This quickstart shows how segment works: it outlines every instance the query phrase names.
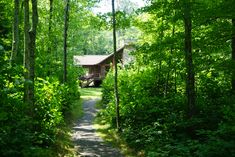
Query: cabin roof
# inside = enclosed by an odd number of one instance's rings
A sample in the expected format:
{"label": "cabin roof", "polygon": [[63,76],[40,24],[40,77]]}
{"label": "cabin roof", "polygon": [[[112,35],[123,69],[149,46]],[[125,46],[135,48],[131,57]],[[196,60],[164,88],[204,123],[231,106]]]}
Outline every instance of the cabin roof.
{"label": "cabin roof", "polygon": [[[114,55],[113,52],[112,54],[106,55],[88,55],[78,56],[74,56],[74,61],[76,65],[87,66],[97,65],[101,63]],[[119,49],[118,48],[117,52],[120,52],[125,48],[123,47]]]}
{"label": "cabin roof", "polygon": [[82,56],[74,56],[75,63],[78,65],[95,65],[100,64],[100,63],[108,58],[109,58],[110,55],[86,55]]}

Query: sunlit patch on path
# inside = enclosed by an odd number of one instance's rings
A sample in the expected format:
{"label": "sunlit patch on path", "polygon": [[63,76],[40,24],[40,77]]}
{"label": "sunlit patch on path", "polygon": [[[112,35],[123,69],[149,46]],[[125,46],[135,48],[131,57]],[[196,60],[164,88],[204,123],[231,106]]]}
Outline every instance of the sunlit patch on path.
{"label": "sunlit patch on path", "polygon": [[95,129],[93,126],[93,122],[95,115],[97,111],[95,108],[96,101],[100,99],[97,98],[95,99],[84,100],[83,108],[84,110],[84,115],[77,123],[73,128],[73,141],[74,141],[77,152],[78,152],[77,155],[81,157],[122,157],[122,156],[118,150],[105,143],[104,142],[100,137],[96,134]]}

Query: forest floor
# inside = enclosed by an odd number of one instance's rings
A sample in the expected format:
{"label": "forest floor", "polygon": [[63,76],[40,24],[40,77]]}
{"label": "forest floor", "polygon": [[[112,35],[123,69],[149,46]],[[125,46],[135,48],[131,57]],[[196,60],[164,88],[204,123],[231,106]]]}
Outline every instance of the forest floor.
{"label": "forest floor", "polygon": [[86,90],[83,92],[87,94],[81,96],[83,100],[83,117],[77,121],[74,127],[73,128],[73,132],[72,136],[77,154],[80,157],[123,157],[118,149],[112,147],[112,145],[108,143],[105,143],[103,139],[96,133],[96,129],[93,122],[98,111],[95,106],[98,100],[99,101],[100,100],[100,96],[97,92],[93,90],[89,91],[90,90]]}

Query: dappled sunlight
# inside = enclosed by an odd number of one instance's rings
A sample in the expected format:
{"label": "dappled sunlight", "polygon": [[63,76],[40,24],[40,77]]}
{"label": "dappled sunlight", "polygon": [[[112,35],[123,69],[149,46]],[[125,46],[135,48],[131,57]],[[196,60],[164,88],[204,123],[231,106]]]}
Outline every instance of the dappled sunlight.
{"label": "dappled sunlight", "polygon": [[[81,156],[87,156],[108,157],[112,156],[117,157],[122,157],[122,156],[117,149],[114,148],[113,149],[111,145],[104,142],[102,138],[96,132],[98,129],[93,125],[93,121],[95,117],[98,110],[95,108],[96,102],[101,99],[98,98],[94,99],[95,98],[91,99],[84,99],[83,108],[84,112],[84,116],[75,124],[72,130],[72,139],[74,143],[77,154]],[[85,91],[89,91],[86,94],[89,93],[96,93],[96,96],[100,94],[97,94],[97,90],[95,91],[90,91],[86,89]]]}
{"label": "dappled sunlight", "polygon": [[85,99],[100,98],[102,94],[101,92],[101,88],[81,88],[79,89],[81,94],[81,98]]}
{"label": "dappled sunlight", "polygon": [[0,11],[0,157],[127,157],[235,157],[235,14],[234,10],[235,0],[107,0],[0,0]]}
{"label": "dappled sunlight", "polygon": [[97,116],[95,120],[95,124],[93,125],[96,130],[98,136],[102,137],[103,140],[107,143],[111,143],[114,147],[119,148],[125,157],[142,157],[144,156],[144,152],[140,150],[136,150],[132,149],[128,146],[128,143],[123,140],[120,136],[120,134],[118,134],[116,129],[112,128],[110,124],[99,116]]}

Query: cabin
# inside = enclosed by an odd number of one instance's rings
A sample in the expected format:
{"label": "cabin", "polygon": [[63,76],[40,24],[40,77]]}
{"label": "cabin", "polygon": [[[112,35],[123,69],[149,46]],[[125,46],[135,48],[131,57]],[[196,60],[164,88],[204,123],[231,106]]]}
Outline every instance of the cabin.
{"label": "cabin", "polygon": [[[74,56],[74,61],[75,65],[80,66],[87,69],[87,73],[86,75],[79,78],[81,82],[81,86],[84,87],[88,86],[91,84],[93,84],[95,86],[99,86],[102,82],[102,81],[105,77],[107,73],[113,64],[114,62],[114,53],[107,55],[88,55],[78,56]],[[123,60],[126,55],[124,55],[124,47],[121,48],[117,50],[117,54],[118,62],[122,64],[123,64]]]}

